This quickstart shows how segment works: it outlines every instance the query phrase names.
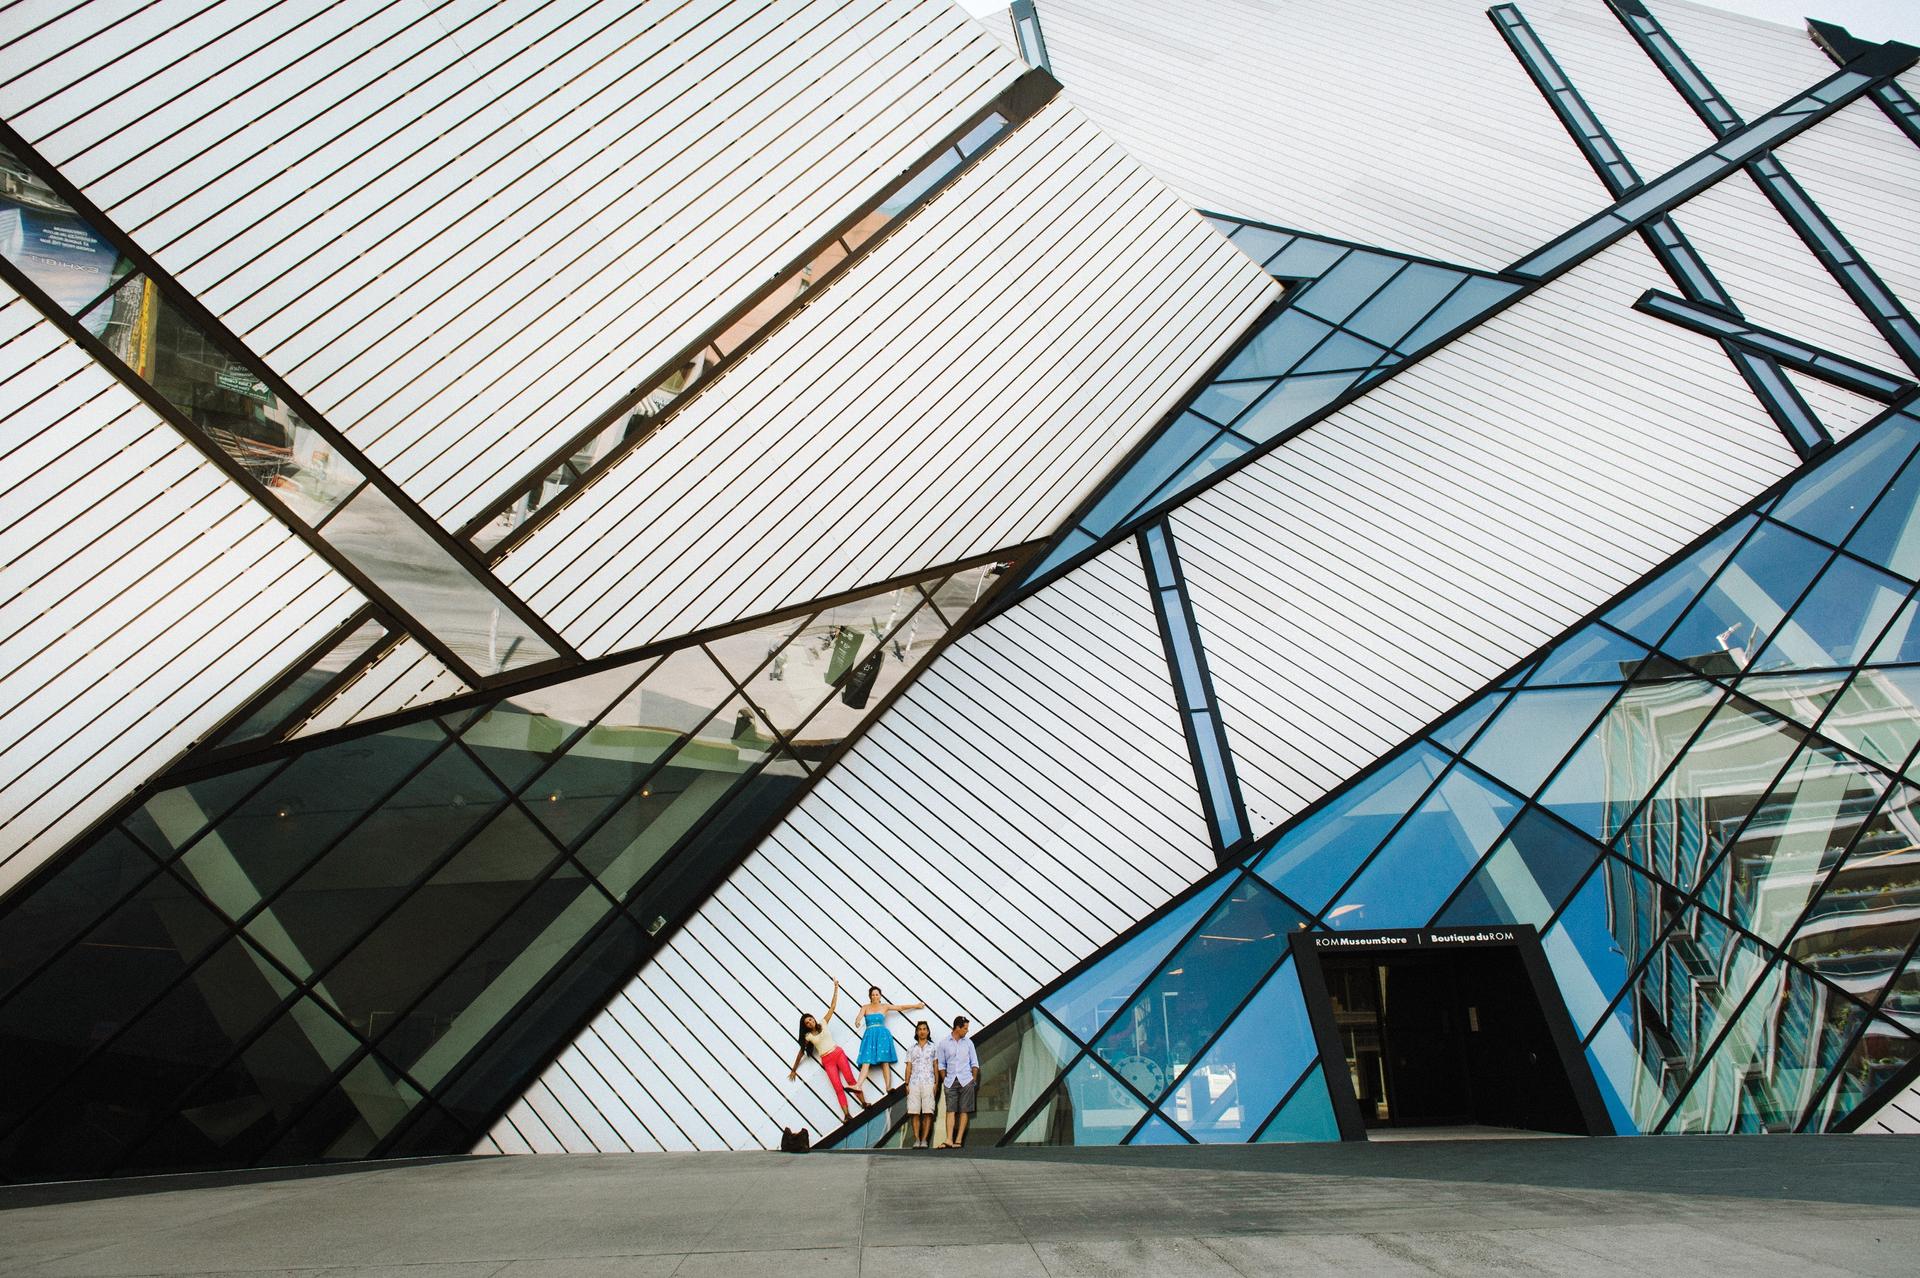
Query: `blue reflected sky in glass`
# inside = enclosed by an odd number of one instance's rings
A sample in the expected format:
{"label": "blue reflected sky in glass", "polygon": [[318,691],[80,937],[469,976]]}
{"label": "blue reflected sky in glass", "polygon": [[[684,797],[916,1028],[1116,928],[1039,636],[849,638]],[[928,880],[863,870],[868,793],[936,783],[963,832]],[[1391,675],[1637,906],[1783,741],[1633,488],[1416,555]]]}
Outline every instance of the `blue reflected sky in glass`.
{"label": "blue reflected sky in glass", "polygon": [[1909,595],[1909,584],[1852,559],[1841,557],[1835,559],[1752,663],[1751,670],[1760,671],[1825,668],[1856,665],[1863,661]]}
{"label": "blue reflected sky in glass", "polygon": [[1126,1142],[1129,1145],[1181,1145],[1193,1143],[1177,1131],[1162,1116],[1156,1115],[1147,1120]]}
{"label": "blue reflected sky in glass", "polygon": [[1468,761],[1522,794],[1533,795],[1553,768],[1596,721],[1616,695],[1615,687],[1601,685],[1566,688],[1524,688],[1513,693],[1503,710],[1467,752]]}
{"label": "blue reflected sky in glass", "polygon": [[1220,881],[1206,887],[1167,912],[1042,1001],[1042,1007],[1066,1029],[1084,1042],[1090,1040],[1126,1002],[1173,948],[1220,899],[1233,879],[1223,875]]}
{"label": "blue reflected sky in glass", "polygon": [[1290,1085],[1318,1054],[1295,965],[1288,959],[1275,971],[1202,1056],[1158,1104],[1201,1143],[1236,1143],[1249,1141]]}
{"label": "blue reflected sky in glass", "polygon": [[1560,916],[1542,937],[1542,944],[1577,1033],[1584,1038],[1604,1013],[1625,982],[1629,967],[1625,949],[1613,930],[1614,916],[1610,898],[1614,879],[1634,877],[1637,873],[1618,861],[1607,860],[1594,871],[1568,901]]}
{"label": "blue reflected sky in glass", "polygon": [[1649,645],[1657,644],[1665,633],[1758,522],[1750,515],[1736,521],[1703,546],[1662,572],[1657,579],[1639,588],[1604,615],[1604,621]]}
{"label": "blue reflected sky in glass", "polygon": [[1340,1133],[1321,1066],[1315,1065],[1257,1137],[1258,1143],[1282,1143],[1340,1140]]}
{"label": "blue reflected sky in glass", "polygon": [[1849,551],[1882,566],[1907,579],[1920,579],[1920,462],[1910,461],[1846,543]]}
{"label": "blue reflected sky in glass", "polygon": [[1318,912],[1444,770],[1448,757],[1424,742],[1379,768],[1346,792],[1286,832],[1253,867],[1255,872],[1306,908]]}
{"label": "blue reflected sky in glass", "polygon": [[1619,683],[1629,678],[1649,654],[1647,648],[1595,621],[1556,645],[1541,661],[1525,681],[1528,687],[1593,683]]}
{"label": "blue reflected sky in glass", "polygon": [[1716,686],[1699,679],[1630,686],[1539,795],[1539,803],[1598,841],[1609,842],[1677,755],[1720,702],[1724,693]]}
{"label": "blue reflected sky in glass", "polygon": [[1520,797],[1461,766],[1456,766],[1414,814],[1393,835],[1325,917],[1329,927],[1356,930],[1422,927],[1491,847],[1520,807]]}
{"label": "blue reflected sky in glass", "polygon": [[1841,545],[1866,513],[1888,480],[1920,446],[1920,422],[1903,413],[1875,427],[1870,435],[1845,448],[1839,455],[1796,480],[1770,510],[1771,516],[1834,545]]}
{"label": "blue reflected sky in glass", "polygon": [[1429,740],[1451,752],[1459,753],[1506,699],[1506,691],[1496,689],[1477,698],[1455,713],[1428,735]]}
{"label": "blue reflected sky in glass", "polygon": [[1481,867],[1435,920],[1436,925],[1459,926],[1479,924],[1520,923],[1543,926],[1602,853],[1602,848],[1537,809],[1529,809],[1516,821]]}
{"label": "blue reflected sky in glass", "polygon": [[1671,657],[1711,674],[1744,669],[1827,561],[1831,553],[1824,547],[1780,525],[1767,523],[1755,531],[1711,584],[1688,609],[1660,646]]}

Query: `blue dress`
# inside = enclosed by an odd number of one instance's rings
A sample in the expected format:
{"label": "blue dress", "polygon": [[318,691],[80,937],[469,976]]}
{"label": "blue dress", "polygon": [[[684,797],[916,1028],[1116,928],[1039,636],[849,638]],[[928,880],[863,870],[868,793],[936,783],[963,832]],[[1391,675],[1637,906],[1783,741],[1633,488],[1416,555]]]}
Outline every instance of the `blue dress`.
{"label": "blue dress", "polygon": [[866,1017],[866,1024],[856,1060],[856,1065],[894,1064],[898,1060],[894,1039],[885,1026],[886,1017],[884,1013],[868,1013]]}

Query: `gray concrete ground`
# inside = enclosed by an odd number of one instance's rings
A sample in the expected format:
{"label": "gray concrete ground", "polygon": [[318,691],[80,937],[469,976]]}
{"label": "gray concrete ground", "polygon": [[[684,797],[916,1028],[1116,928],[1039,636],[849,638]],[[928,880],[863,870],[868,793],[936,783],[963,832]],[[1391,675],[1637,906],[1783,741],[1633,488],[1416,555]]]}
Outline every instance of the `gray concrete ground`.
{"label": "gray concrete ground", "polygon": [[1769,1138],[1423,1142],[1359,1145],[946,1153],[641,1155],[464,1159],[327,1170],[0,1188],[0,1275],[124,1278],[135,1275],[264,1274],[325,1278],[564,1278],[841,1275],[1042,1276],[1365,1274],[1913,1274],[1920,1271],[1920,1137]]}

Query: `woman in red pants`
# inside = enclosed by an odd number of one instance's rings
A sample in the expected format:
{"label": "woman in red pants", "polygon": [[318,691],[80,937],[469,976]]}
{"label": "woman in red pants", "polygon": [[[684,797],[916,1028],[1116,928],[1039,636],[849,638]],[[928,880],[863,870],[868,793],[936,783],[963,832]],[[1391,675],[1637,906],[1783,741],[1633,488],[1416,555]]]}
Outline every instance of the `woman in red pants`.
{"label": "woman in red pants", "polygon": [[834,1042],[831,1027],[837,1003],[840,986],[836,979],[828,1008],[822,1017],[802,1015],[798,1036],[800,1048],[789,1074],[789,1081],[797,1079],[798,1069],[805,1057],[811,1055],[819,1061],[833,1088],[844,1118],[849,1118],[848,1091],[852,1091],[854,1099],[863,1110],[867,1103],[845,1051]]}

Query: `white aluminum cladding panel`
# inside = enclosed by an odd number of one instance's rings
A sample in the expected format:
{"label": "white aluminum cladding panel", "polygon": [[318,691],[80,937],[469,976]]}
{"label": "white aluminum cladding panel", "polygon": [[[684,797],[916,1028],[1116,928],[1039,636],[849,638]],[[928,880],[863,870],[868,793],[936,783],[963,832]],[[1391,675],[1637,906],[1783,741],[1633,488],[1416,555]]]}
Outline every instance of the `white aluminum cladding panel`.
{"label": "white aluminum cladding panel", "polygon": [[[965,1012],[979,1026],[1094,951],[1214,865],[1145,577],[1130,539],[1052,587],[953,643],[551,1066],[492,1133],[509,1152],[753,1148],[776,1142],[783,1124],[823,1132],[840,1121],[817,1066],[806,1065],[799,1084],[787,1084],[799,1014],[821,1011],[833,979],[844,982],[838,1037],[851,1044],[866,985],[878,984],[891,999],[929,1004],[923,1016],[937,1025]],[[912,1018],[894,1018],[894,1030],[905,1037]]]}
{"label": "white aluminum cladding panel", "polygon": [[0,636],[0,893],[6,892],[251,696],[365,602],[356,590],[260,505],[11,289],[0,284]]}
{"label": "white aluminum cladding panel", "polygon": [[[1750,120],[1832,74],[1835,66],[1800,26],[1762,20],[1730,12],[1727,8],[1694,3],[1689,0],[1643,0],[1647,8],[1735,110]],[[1812,16],[1821,17],[1826,6],[1815,3],[1806,6]]]}
{"label": "white aluminum cladding panel", "polygon": [[[1859,254],[1912,313],[1920,310],[1920,148],[1897,129],[1871,100],[1854,104],[1783,147],[1776,154]],[[1920,92],[1918,82],[1908,92]]]}
{"label": "white aluminum cladding panel", "polygon": [[1667,277],[1638,241],[1627,240],[1510,308],[1173,513],[1172,522],[1229,742],[1255,831],[1268,830],[1349,777],[1758,494],[1796,464],[1796,457],[1715,342],[1630,309],[1635,298]]}
{"label": "white aluminum cladding panel", "polygon": [[1201,208],[1492,269],[1503,267],[1610,203],[1606,193],[1486,14],[1485,0],[1368,0],[1364,3],[1212,4],[1189,0],[1043,0],[1041,15],[1052,65],[1070,96],[1112,137]]}
{"label": "white aluminum cladding panel", "polygon": [[659,0],[623,5],[357,0],[323,5],[241,0],[187,7],[117,3],[80,4],[37,24],[11,23],[0,114],[434,516],[453,528],[504,493],[524,472],[913,163],[1024,69],[947,0]]}
{"label": "white aluminum cladding panel", "polygon": [[848,273],[513,550],[500,566],[501,578],[589,657],[753,615],[1040,538],[1055,526],[1279,293],[1279,287],[1071,108],[1057,100],[1017,129]]}

